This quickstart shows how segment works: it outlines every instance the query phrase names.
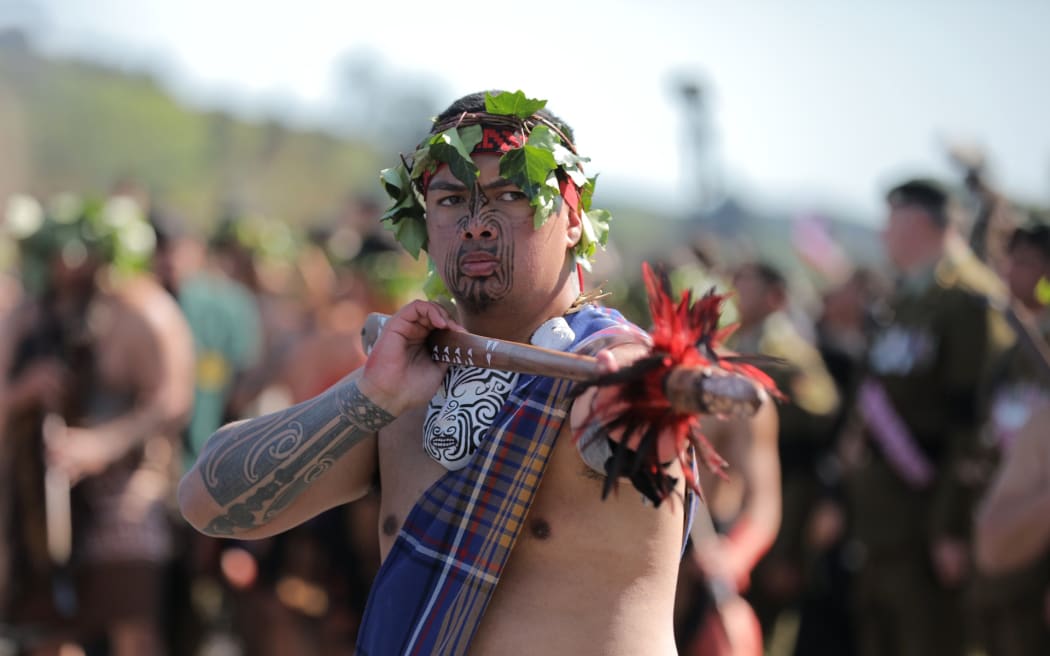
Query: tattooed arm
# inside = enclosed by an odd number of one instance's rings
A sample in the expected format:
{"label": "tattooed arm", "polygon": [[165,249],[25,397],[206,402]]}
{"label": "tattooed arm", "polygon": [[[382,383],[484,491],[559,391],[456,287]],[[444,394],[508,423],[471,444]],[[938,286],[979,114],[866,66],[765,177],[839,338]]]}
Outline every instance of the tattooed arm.
{"label": "tattooed arm", "polygon": [[[264,537],[286,530],[333,506],[356,499],[366,492],[376,466],[375,432],[394,418],[363,395],[358,386],[358,375],[351,375],[319,396],[282,411],[267,416],[228,425],[211,437],[193,469],[184,477],[179,489],[179,502],[184,515],[199,530],[211,536]],[[321,477],[332,469],[333,475]]]}
{"label": "tattooed arm", "polygon": [[208,535],[260,539],[291,528],[327,509],[363,496],[372,482],[377,465],[376,433],[404,410],[428,402],[448,367],[432,362],[423,341],[432,328],[459,328],[438,305],[416,301],[392,316],[364,366],[317,397],[278,412],[225,426],[210,438],[195,466],[186,474],[179,487],[179,506],[189,522]]}

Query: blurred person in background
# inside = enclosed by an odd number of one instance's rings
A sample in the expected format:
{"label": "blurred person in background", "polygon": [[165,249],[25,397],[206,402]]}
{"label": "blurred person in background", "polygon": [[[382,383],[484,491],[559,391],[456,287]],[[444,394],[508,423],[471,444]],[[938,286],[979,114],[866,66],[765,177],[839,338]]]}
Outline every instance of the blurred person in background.
{"label": "blurred person in background", "polygon": [[[32,653],[57,653],[65,642],[91,648],[102,643],[116,656],[164,654],[162,619],[165,565],[173,553],[168,511],[178,434],[189,415],[192,399],[192,337],[176,303],[151,276],[141,273],[154,245],[154,235],[133,200],[115,197],[108,202],[86,201],[67,195],[56,198],[45,213],[38,205],[18,221],[22,280],[28,292],[24,305],[4,318],[0,342],[0,414],[5,420],[0,442],[16,474],[1,484],[13,486],[15,515],[10,528],[16,557],[15,576],[5,613],[10,622],[40,628]],[[72,496],[72,515],[44,499]],[[72,585],[68,588],[61,563],[71,548]]]}
{"label": "blurred person in background", "polygon": [[969,248],[973,256],[986,264],[991,272],[1005,278],[1009,257],[1008,250],[1012,234],[1024,219],[1023,215],[991,181],[988,171],[987,154],[976,145],[959,142],[947,145],[947,154],[962,175],[962,183],[969,193],[972,210],[972,221],[969,226]]}
{"label": "blurred person in background", "polygon": [[193,335],[195,356],[195,385],[193,411],[185,435],[182,453],[183,463],[187,469],[195,461],[208,437],[230,417],[240,418],[259,387],[247,378],[260,361],[262,345],[261,321],[256,301],[251,291],[212,263],[205,242],[192,233],[182,220],[174,214],[156,211],[150,219],[157,234],[157,244],[153,260],[153,270],[159,281],[177,300]]}
{"label": "blurred person in background", "polygon": [[998,348],[993,317],[987,301],[989,274],[975,258],[955,258],[949,246],[956,234],[953,224],[956,205],[942,186],[929,180],[909,180],[891,189],[887,195],[888,215],[883,234],[886,252],[900,275],[884,323],[879,326],[866,357],[867,372],[857,395],[857,408],[864,424],[850,461],[846,484],[852,538],[865,557],[855,580],[856,616],[859,654],[964,655],[967,639],[959,594],[970,569],[967,545],[969,521],[957,504],[959,461],[976,436],[978,386],[986,366]]}
{"label": "blurred person in background", "polygon": [[[979,508],[976,520],[976,560],[981,573],[994,579],[1011,578],[1023,572],[1032,572],[1036,578],[1023,584],[1024,594],[1000,596],[993,608],[987,606],[983,621],[988,655],[1009,654],[1047,654],[1047,633],[1050,626],[1050,590],[1045,585],[1046,562],[1050,557],[1050,522],[1045,521],[1050,514],[1050,442],[1047,438],[1047,427],[1050,423],[1050,406],[1042,405],[1016,433],[1013,445],[1007,453]],[[1041,599],[1036,590],[1041,582],[1043,586]]]}
{"label": "blurred person in background", "polygon": [[842,494],[841,477],[842,470],[838,450],[838,438],[852,417],[850,412],[864,369],[863,362],[874,325],[874,316],[882,305],[886,294],[878,274],[869,269],[856,269],[837,285],[831,281],[823,295],[820,313],[816,323],[816,346],[836,386],[841,403],[829,430],[831,441],[817,453],[814,472],[819,492],[806,518],[803,534],[807,565],[794,653],[800,656],[811,654],[832,654],[848,656],[855,651],[850,609],[852,554],[845,539],[847,520]]}
{"label": "blurred person in background", "polygon": [[[796,612],[803,588],[806,558],[803,531],[819,492],[817,468],[821,455],[831,442],[831,429],[839,403],[838,391],[817,349],[801,334],[788,314],[789,293],[786,278],[780,270],[766,262],[749,262],[737,268],[733,280],[740,325],[727,342],[728,347],[743,355],[761,355],[777,361],[767,369],[787,398],[781,405],[777,445],[780,473],[782,516],[775,540],[763,556],[763,550],[751,550],[749,556],[753,559],[748,567],[754,566],[747,597],[754,607],[768,641],[791,639],[774,636],[775,630],[783,636],[792,631],[777,627],[778,620],[789,618],[783,611]],[[730,530],[730,535],[755,529],[745,523]]]}
{"label": "blurred person in background", "polygon": [[[185,471],[195,460],[208,437],[229,418],[241,418],[264,382],[264,374],[255,370],[260,360],[262,329],[254,295],[212,262],[205,243],[180,217],[166,210],[154,209],[149,218],[158,238],[152,264],[159,282],[175,297],[192,333],[194,350],[194,404],[188,425],[182,434],[180,473]],[[171,574],[170,641],[175,654],[191,653],[213,632],[222,630],[221,605],[192,603],[204,597],[222,600],[224,584],[219,568],[221,543],[180,525],[177,537],[181,557],[174,560]]]}
{"label": "blurred person in background", "polygon": [[228,420],[257,415],[288,407],[291,403],[289,389],[282,379],[289,353],[310,330],[314,306],[319,302],[316,291],[309,287],[299,263],[303,240],[301,231],[294,226],[270,216],[230,208],[220,217],[207,242],[208,260],[215,272],[240,285],[252,295],[260,321],[259,358],[252,370],[243,375],[243,385],[238,385],[239,393],[250,392],[247,405],[239,408],[241,415],[226,415]]}
{"label": "blurred person in background", "polygon": [[[692,530],[690,544],[680,570],[676,610],[676,632],[681,653],[693,656],[761,653],[762,647],[762,629],[754,612],[742,595],[749,589],[753,567],[774,543],[780,524],[782,502],[778,448],[778,418],[770,414],[757,421],[705,419],[703,432],[728,465],[724,478],[702,469],[700,475],[707,513],[699,514]],[[722,245],[715,237],[703,236],[693,240],[689,249],[681,249],[677,258],[672,253],[670,276],[677,287],[687,287],[697,294],[731,288],[730,277],[719,264],[717,257]],[[737,308],[729,303],[722,315],[723,324],[736,324]],[[723,625],[729,637],[728,645],[721,644],[715,637],[718,622]]]}
{"label": "blurred person in background", "polygon": [[[724,477],[701,469],[700,476],[707,512],[699,512],[690,535],[691,540],[680,570],[676,610],[676,633],[681,654],[691,656],[743,656],[762,652],[762,628],[754,612],[742,595],[748,591],[754,567],[776,540],[781,518],[781,487],[777,447],[778,419],[769,412],[754,421],[738,419],[706,419],[703,425],[703,433],[728,464]],[[717,623],[722,624],[728,636],[728,646],[717,640]]]}
{"label": "blurred person in background", "polygon": [[[1047,614],[1050,589],[1050,550],[1039,536],[1050,515],[1032,515],[1030,510],[1040,497],[1032,472],[1048,464],[1037,444],[1019,445],[1025,431],[1046,442],[1045,423],[1041,435],[1037,424],[1025,428],[1050,399],[1050,364],[1020,339],[993,365],[985,382],[981,438],[966,469],[969,486],[967,502],[982,504],[976,528],[976,551],[978,571],[970,591],[980,624],[981,638],[989,656],[1032,656],[1050,653],[1050,625]],[[1029,221],[1014,231],[1006,247],[1005,275],[1015,310],[1034,330],[1028,331],[1028,336],[1050,345],[1050,233],[1050,222],[1044,214],[1033,212]],[[999,478],[989,491],[993,474]],[[1012,453],[1017,448],[1019,460]]]}

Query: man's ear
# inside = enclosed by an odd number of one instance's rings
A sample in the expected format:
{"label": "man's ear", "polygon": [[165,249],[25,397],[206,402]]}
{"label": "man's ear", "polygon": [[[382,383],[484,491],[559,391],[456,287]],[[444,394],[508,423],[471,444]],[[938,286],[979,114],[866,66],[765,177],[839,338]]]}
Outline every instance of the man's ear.
{"label": "man's ear", "polygon": [[583,227],[581,218],[578,210],[569,206],[569,204],[563,202],[563,206],[567,211],[567,238],[569,247],[575,247],[579,242],[582,236]]}

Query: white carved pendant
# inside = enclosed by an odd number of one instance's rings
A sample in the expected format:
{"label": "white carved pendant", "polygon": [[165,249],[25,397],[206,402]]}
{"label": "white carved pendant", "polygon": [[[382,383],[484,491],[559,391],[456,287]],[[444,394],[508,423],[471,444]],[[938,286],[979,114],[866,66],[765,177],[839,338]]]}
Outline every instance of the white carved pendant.
{"label": "white carved pendant", "polygon": [[423,446],[428,454],[448,469],[457,470],[467,465],[485,434],[507,399],[517,380],[517,374],[502,371],[465,366],[453,366],[449,370],[438,393],[431,399],[424,425]]}

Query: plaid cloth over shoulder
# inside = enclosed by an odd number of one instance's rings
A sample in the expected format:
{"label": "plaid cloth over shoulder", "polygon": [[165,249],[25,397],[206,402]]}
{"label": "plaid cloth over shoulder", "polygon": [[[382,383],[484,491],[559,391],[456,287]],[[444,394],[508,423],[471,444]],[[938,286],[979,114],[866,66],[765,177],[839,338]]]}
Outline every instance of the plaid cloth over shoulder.
{"label": "plaid cloth over shoulder", "polygon": [[[424,493],[411,511],[374,581],[358,636],[357,655],[382,656],[418,654],[459,655],[467,652],[521,529],[570,406],[571,382],[544,377],[522,375],[468,466],[446,474]],[[646,339],[645,334],[614,310],[589,305],[566,318],[577,337],[570,351],[591,354],[616,344]]]}

